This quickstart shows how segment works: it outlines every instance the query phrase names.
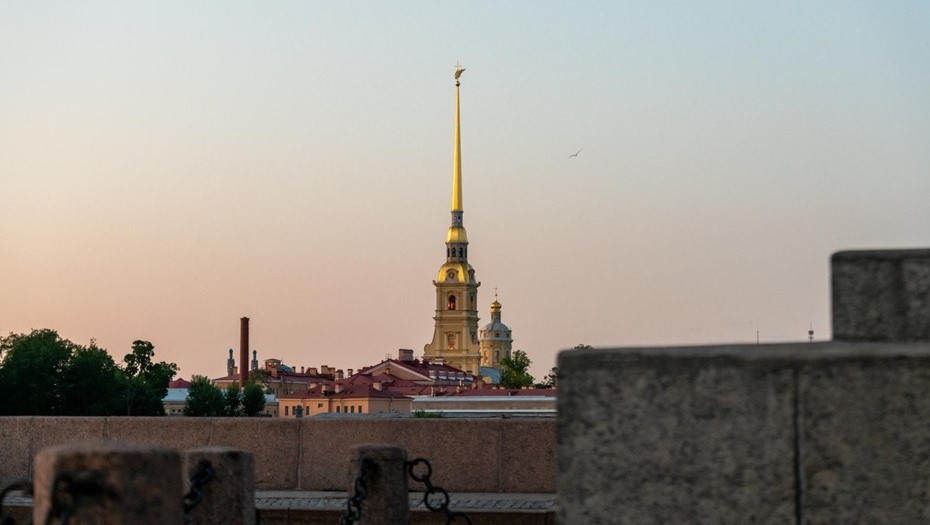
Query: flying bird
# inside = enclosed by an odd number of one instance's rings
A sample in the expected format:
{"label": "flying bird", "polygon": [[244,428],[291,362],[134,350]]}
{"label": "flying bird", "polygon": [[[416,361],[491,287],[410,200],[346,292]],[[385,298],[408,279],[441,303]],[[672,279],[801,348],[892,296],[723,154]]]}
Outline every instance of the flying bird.
{"label": "flying bird", "polygon": [[568,158],[577,157],[578,157],[578,155],[582,150],[584,148],[580,149],[575,153],[569,156]]}

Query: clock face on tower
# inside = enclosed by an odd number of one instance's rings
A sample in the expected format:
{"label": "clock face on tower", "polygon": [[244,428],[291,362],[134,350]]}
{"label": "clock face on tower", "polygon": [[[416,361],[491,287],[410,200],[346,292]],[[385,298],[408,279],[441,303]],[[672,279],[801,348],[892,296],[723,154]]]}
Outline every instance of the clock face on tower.
{"label": "clock face on tower", "polygon": [[447,273],[447,280],[455,280],[457,276],[457,272],[454,270],[449,270]]}

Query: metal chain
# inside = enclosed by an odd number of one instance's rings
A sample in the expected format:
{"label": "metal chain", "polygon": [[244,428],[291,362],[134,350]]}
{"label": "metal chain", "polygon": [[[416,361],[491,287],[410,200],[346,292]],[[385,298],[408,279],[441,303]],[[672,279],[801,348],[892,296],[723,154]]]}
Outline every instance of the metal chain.
{"label": "metal chain", "polygon": [[[410,478],[425,485],[426,489],[424,492],[423,501],[424,506],[432,512],[444,512],[446,516],[446,525],[451,524],[461,518],[469,525],[473,524],[466,514],[459,512],[454,512],[449,509],[450,497],[447,491],[441,487],[433,485],[431,481],[432,467],[428,460],[420,457],[406,463],[407,470]],[[416,473],[416,470],[419,465],[424,465],[425,471],[421,476]],[[436,496],[440,496],[438,505],[434,503],[436,499]]]}
{"label": "metal chain", "polygon": [[3,502],[9,493],[15,491],[21,491],[25,497],[31,497],[33,492],[33,483],[28,480],[16,480],[0,490],[0,525],[17,525],[14,519],[3,511]]}
{"label": "metal chain", "polygon": [[52,484],[51,503],[45,521],[45,525],[51,525],[57,521],[57,525],[67,525],[77,506],[78,500],[89,497],[98,497],[105,496],[113,499],[117,497],[116,493],[104,483],[102,475],[96,472],[86,471],[72,475],[66,472],[60,472],[56,474]]}
{"label": "metal chain", "polygon": [[198,463],[195,471],[191,475],[189,479],[189,489],[183,498],[184,524],[190,524],[192,519],[191,512],[195,508],[202,502],[204,495],[203,488],[209,481],[213,479],[215,473],[209,460],[203,459]]}
{"label": "metal chain", "polygon": [[359,473],[354,482],[354,492],[352,496],[348,498],[346,508],[340,515],[339,525],[351,525],[361,519],[362,507],[363,502],[368,494],[368,488],[367,484],[375,465],[372,459],[361,459],[360,469]]}

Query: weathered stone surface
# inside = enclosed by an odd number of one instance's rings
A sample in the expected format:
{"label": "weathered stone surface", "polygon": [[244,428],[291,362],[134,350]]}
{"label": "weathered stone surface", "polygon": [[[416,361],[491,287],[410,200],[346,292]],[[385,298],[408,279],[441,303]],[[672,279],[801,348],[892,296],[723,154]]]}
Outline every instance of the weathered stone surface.
{"label": "weathered stone surface", "polygon": [[30,447],[34,417],[7,416],[9,417],[0,417],[0,465],[0,488],[16,480],[27,479],[31,477],[31,451]]}
{"label": "weathered stone surface", "polygon": [[794,522],[794,492],[793,371],[784,360],[753,359],[754,346],[711,348],[632,349],[567,351],[559,355],[558,474],[559,523],[663,524],[672,523],[757,524]]}
{"label": "weathered stone surface", "polygon": [[[384,444],[365,444],[352,447],[350,454],[350,463],[355,476],[359,476],[362,468],[366,468],[367,476],[365,483],[365,497],[361,511],[360,525],[409,525],[410,521],[406,464],[407,456],[404,447]],[[352,497],[357,494],[354,482],[349,493]],[[426,474],[423,469],[419,474]]]}
{"label": "weathered stone surface", "polygon": [[68,523],[72,525],[160,525],[166,523],[181,523],[182,513],[180,473],[181,461],[178,452],[169,449],[115,442],[94,442],[48,448],[37,454],[35,466],[35,490],[33,523],[59,524],[65,507],[70,508]]}
{"label": "weathered stone surface", "polygon": [[250,453],[226,447],[205,447],[185,452],[182,483],[185,493],[190,489],[190,478],[198,472],[202,462],[207,462],[214,475],[203,485],[203,499],[191,512],[191,525],[252,525],[256,524],[255,499],[255,457]]}
{"label": "weathered stone surface", "polygon": [[106,419],[99,417],[37,417],[33,420],[31,436],[31,450],[33,456],[42,450],[53,446],[98,441],[104,440],[105,435]]}
{"label": "weathered stone surface", "polygon": [[[500,426],[509,422],[501,420],[425,419],[319,419],[310,418],[301,420],[301,453],[300,486],[301,490],[347,490],[354,475],[344,464],[352,446],[374,441],[406,447],[409,458],[423,457],[429,460],[434,468],[433,482],[448,490],[467,492],[498,492],[501,444]],[[341,477],[332,476],[333,472],[345,472]],[[422,490],[415,484],[411,484],[411,490]]]}
{"label": "weathered stone surface", "polygon": [[559,522],[568,523],[774,523],[836,524],[857,523],[927,523],[930,519],[930,403],[930,343],[836,343],[571,351],[560,354],[559,461]]}
{"label": "weathered stone surface", "polygon": [[897,346],[860,343],[847,358],[818,361],[801,368],[799,388],[800,436],[803,477],[803,515],[807,524],[893,523],[898,524],[930,523],[930,396],[930,345]]}
{"label": "weathered stone surface", "polygon": [[297,487],[300,458],[300,433],[299,420],[291,419],[247,418],[215,418],[213,422],[213,430],[210,444],[214,446],[223,446],[248,451],[254,454],[256,469],[256,487],[260,489],[284,489]]}
{"label": "weathered stone surface", "polygon": [[534,420],[500,420],[501,446],[499,471],[500,481],[499,491],[507,493],[552,493],[556,492],[555,481],[556,459],[556,432],[551,420],[538,419]]}
{"label": "weathered stone surface", "polygon": [[105,438],[114,440],[153,445],[181,450],[203,447],[209,444],[212,432],[212,418],[152,417],[108,417],[106,421],[106,429]]}
{"label": "weathered stone surface", "polygon": [[833,336],[836,341],[930,341],[930,249],[910,250],[845,251],[834,254],[831,261],[833,324]]}

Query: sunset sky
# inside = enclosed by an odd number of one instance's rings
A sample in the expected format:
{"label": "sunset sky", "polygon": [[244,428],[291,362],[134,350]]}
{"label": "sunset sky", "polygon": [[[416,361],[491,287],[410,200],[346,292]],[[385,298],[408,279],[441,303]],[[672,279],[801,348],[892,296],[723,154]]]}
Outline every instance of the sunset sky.
{"label": "sunset sky", "polygon": [[451,189],[455,62],[466,67],[461,86],[464,212],[484,325],[496,286],[516,348],[528,352],[538,379],[554,365],[557,351],[579,344],[621,346],[756,341],[804,340],[812,323],[817,340],[830,338],[829,255],[844,248],[930,247],[930,3],[923,1],[713,2],[16,2],[0,1],[0,334],[49,327],[81,345],[94,339],[119,361],[136,338],[153,342],[157,359],[177,362],[183,375],[223,376],[228,348],[238,348],[239,317],[249,315],[258,359],[277,357],[292,365],[359,368],[411,347],[418,357],[432,337],[436,271],[444,261]]}

